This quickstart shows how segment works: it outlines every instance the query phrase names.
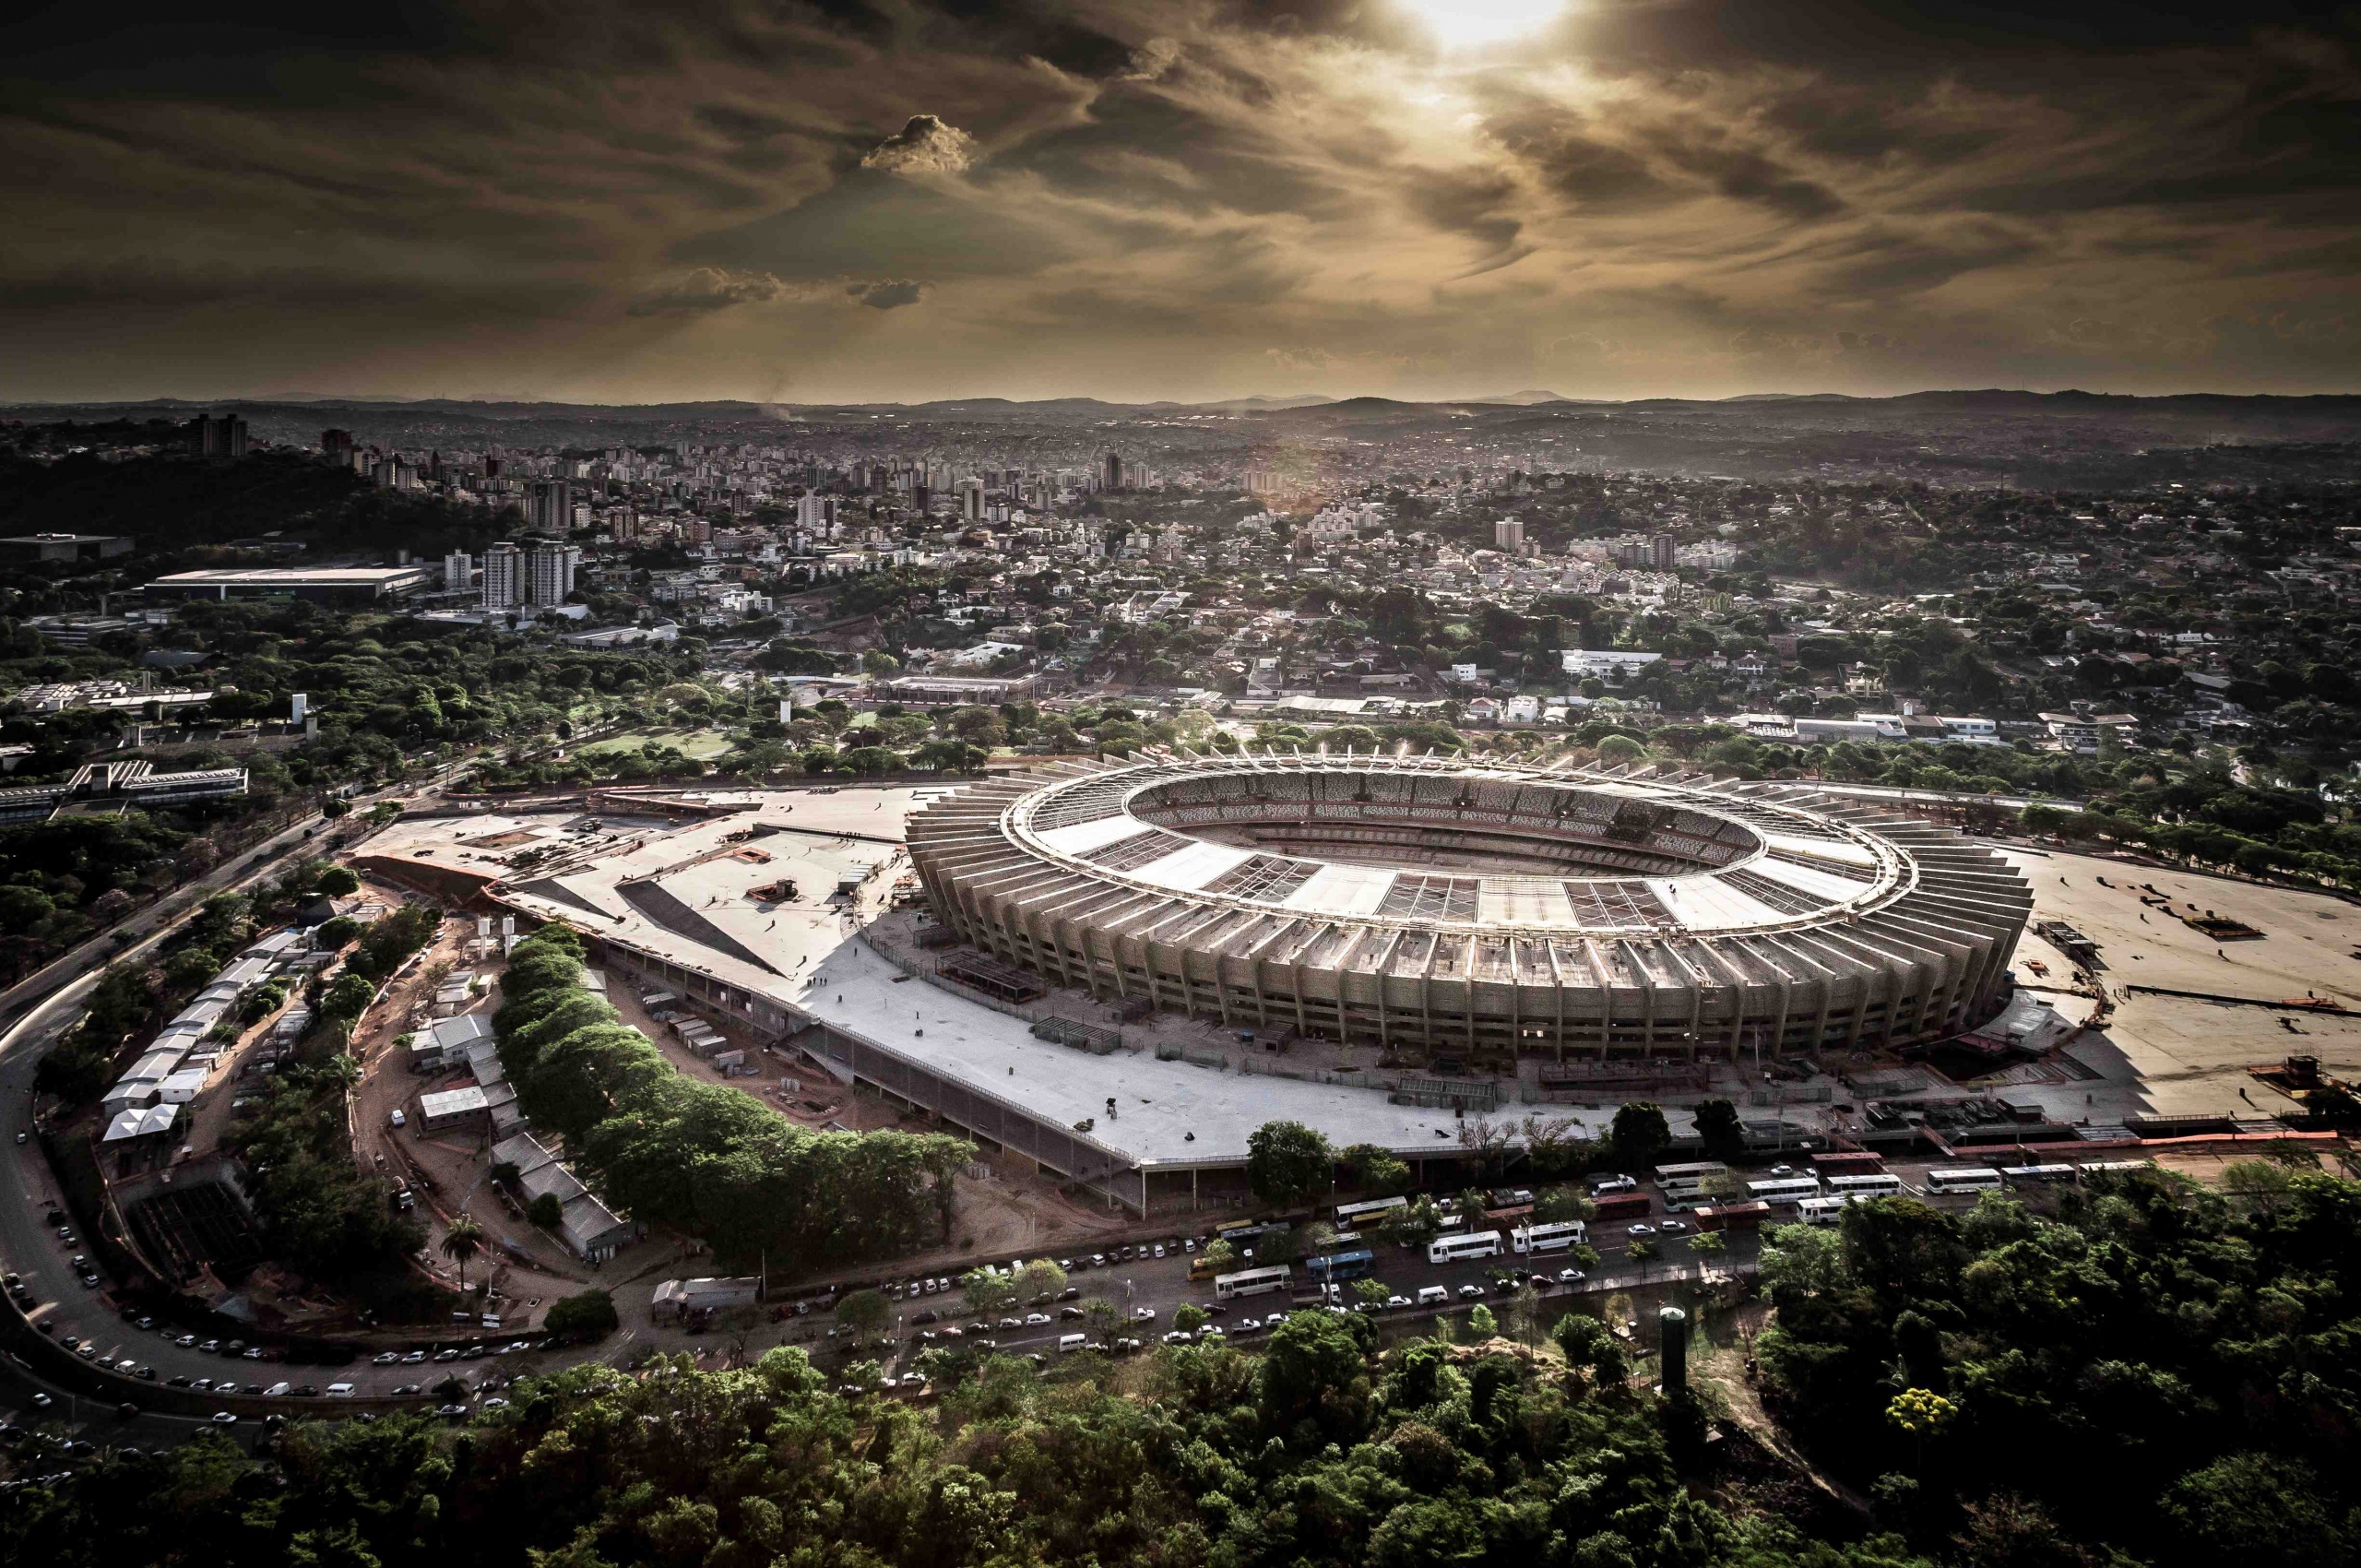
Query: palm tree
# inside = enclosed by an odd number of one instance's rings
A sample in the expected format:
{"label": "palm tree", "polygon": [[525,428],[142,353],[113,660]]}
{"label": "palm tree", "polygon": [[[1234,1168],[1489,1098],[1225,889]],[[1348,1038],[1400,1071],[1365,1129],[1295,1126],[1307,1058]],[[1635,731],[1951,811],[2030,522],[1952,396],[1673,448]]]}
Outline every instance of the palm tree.
{"label": "palm tree", "polygon": [[487,1236],[481,1226],[469,1214],[462,1212],[449,1226],[439,1248],[443,1254],[456,1263],[459,1273],[459,1286],[463,1294],[466,1289],[465,1273],[468,1261],[482,1250]]}

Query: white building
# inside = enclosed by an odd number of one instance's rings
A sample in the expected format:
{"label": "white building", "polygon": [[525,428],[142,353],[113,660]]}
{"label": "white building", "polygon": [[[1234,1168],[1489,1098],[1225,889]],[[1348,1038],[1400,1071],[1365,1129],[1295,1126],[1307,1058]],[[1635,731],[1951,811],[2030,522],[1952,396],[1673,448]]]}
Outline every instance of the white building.
{"label": "white building", "polygon": [[487,610],[503,610],[521,604],[524,599],[524,571],[523,553],[514,542],[501,541],[488,548],[481,564],[481,606]]}
{"label": "white building", "polygon": [[446,590],[464,591],[474,585],[475,564],[473,558],[467,552],[453,552],[445,555],[444,562],[444,585]]}
{"label": "white building", "polygon": [[1618,650],[1563,649],[1560,654],[1564,673],[1583,678],[1611,678],[1618,671],[1627,674],[1662,659],[1661,653]]}
{"label": "white building", "polygon": [[575,589],[575,576],[581,557],[580,548],[567,544],[536,541],[526,556],[525,602],[540,609],[562,605]]}

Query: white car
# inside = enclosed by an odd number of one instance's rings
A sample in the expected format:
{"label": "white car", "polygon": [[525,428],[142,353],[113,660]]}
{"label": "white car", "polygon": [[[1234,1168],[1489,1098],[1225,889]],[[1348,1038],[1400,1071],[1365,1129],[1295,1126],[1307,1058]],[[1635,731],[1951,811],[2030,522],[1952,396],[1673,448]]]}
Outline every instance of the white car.
{"label": "white car", "polygon": [[1656,1234],[1655,1227],[1644,1222],[1631,1224],[1627,1229],[1626,1234],[1632,1237],[1648,1237]]}
{"label": "white car", "polygon": [[1560,1270],[1556,1277],[1560,1283],[1569,1285],[1580,1283],[1587,1277],[1583,1270],[1568,1267]]}
{"label": "white car", "polygon": [[283,1397],[290,1395],[293,1386],[291,1383],[282,1381],[274,1384],[263,1392],[266,1397]]}
{"label": "white car", "polygon": [[1270,1313],[1264,1320],[1264,1326],[1267,1329],[1275,1329],[1286,1322],[1289,1314],[1284,1311]]}
{"label": "white car", "polygon": [[1135,1309],[1133,1314],[1133,1320],[1139,1322],[1153,1322],[1157,1317],[1157,1309],[1143,1306]]}
{"label": "white car", "polygon": [[1236,1324],[1234,1332],[1242,1334],[1259,1332],[1264,1326],[1261,1320],[1250,1317],[1242,1320]]}
{"label": "white car", "polygon": [[1188,1331],[1176,1329],[1167,1332],[1163,1336],[1163,1342],[1169,1345],[1191,1344],[1194,1336]]}
{"label": "white car", "polygon": [[1046,1326],[1050,1324],[1053,1321],[1049,1314],[1038,1312],[1026,1313],[1024,1323],[1026,1326]]}
{"label": "white car", "polygon": [[400,1129],[406,1126],[407,1120],[405,1111],[398,1108],[395,1108],[389,1113],[389,1126],[395,1129]]}
{"label": "white car", "polygon": [[1662,1222],[1660,1229],[1664,1234],[1675,1234],[1687,1231],[1690,1228],[1687,1222],[1678,1218],[1668,1218]]}
{"label": "white car", "polygon": [[401,1352],[388,1350],[373,1358],[373,1364],[382,1366],[399,1364],[401,1358]]}

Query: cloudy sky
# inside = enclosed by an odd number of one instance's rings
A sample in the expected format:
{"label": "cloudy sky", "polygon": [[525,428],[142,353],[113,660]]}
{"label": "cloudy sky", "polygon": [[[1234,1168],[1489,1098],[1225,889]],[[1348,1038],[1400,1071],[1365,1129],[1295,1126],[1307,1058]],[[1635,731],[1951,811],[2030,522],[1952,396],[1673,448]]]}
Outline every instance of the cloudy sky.
{"label": "cloudy sky", "polygon": [[41,6],[0,32],[0,398],[327,392],[641,400],[729,397],[801,401],[976,396],[1210,398],[1259,393],[1458,397],[1543,387],[1578,398],[2001,386],[2147,392],[2361,390],[2361,6],[2050,0],[397,0],[363,6],[225,0],[147,27],[89,4]]}

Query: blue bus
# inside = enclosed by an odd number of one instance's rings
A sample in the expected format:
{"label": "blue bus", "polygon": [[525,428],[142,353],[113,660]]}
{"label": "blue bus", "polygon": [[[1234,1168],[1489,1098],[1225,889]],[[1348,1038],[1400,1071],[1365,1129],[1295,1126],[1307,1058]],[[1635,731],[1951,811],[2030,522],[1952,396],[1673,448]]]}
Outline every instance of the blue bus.
{"label": "blue bus", "polygon": [[1308,1276],[1316,1283],[1327,1283],[1356,1279],[1369,1275],[1373,1264],[1373,1253],[1367,1249],[1338,1253],[1308,1260],[1305,1265]]}

